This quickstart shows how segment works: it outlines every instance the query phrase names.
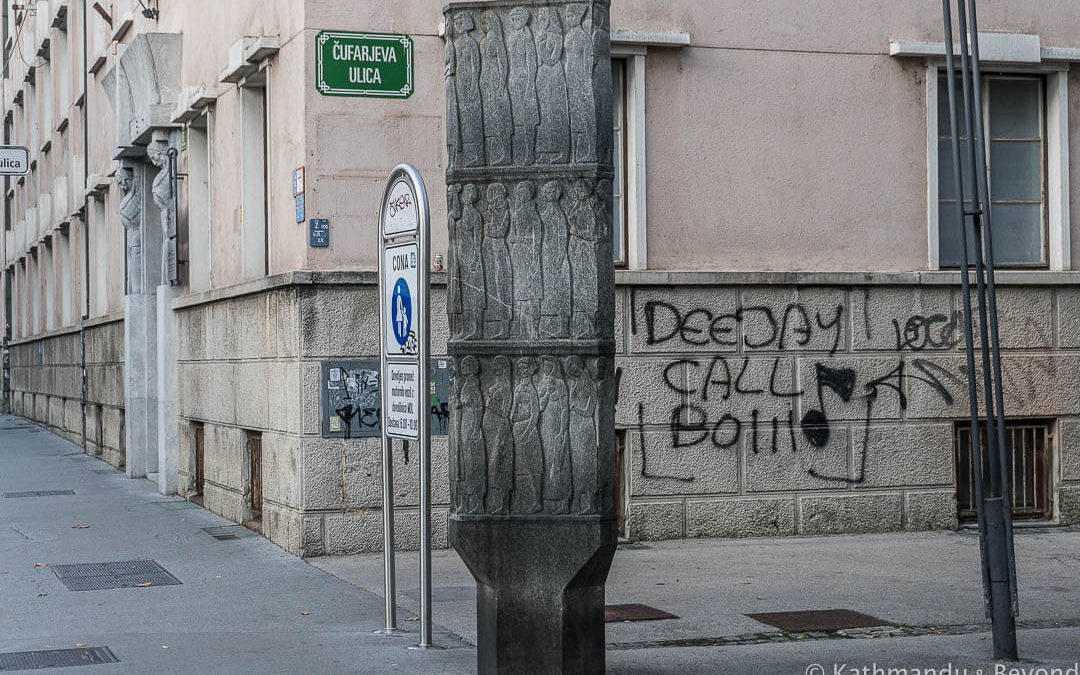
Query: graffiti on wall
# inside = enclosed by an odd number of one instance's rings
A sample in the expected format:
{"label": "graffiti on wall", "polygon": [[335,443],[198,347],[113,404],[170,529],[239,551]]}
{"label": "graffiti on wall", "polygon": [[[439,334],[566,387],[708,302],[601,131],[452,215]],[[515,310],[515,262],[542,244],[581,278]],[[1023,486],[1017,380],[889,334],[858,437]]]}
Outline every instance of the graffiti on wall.
{"label": "graffiti on wall", "polygon": [[[647,348],[688,355],[670,359],[661,370],[660,385],[680,402],[660,411],[652,401],[636,402],[641,476],[692,483],[693,475],[666,475],[652,469],[646,431],[664,427],[670,434],[670,448],[738,453],[743,446],[748,456],[770,453],[807,454],[801,459],[807,475],[830,483],[859,484],[866,480],[866,459],[874,419],[898,417],[917,398],[932,399],[948,407],[966,386],[965,371],[955,372],[923,356],[923,352],[954,349],[958,344],[958,315],[938,313],[887,318],[884,327],[899,354],[871,355],[854,368],[852,359],[836,353],[845,348],[845,303],[815,307],[797,301],[774,306],[752,305],[723,311],[701,306],[680,307],[667,300],[651,299],[639,303],[632,293],[631,334]],[[814,455],[827,447],[842,425],[859,431],[863,440],[851,475],[838,475],[814,466]],[[874,325],[867,313],[861,326],[868,341],[873,335]],[[797,361],[788,352],[798,353]]]}

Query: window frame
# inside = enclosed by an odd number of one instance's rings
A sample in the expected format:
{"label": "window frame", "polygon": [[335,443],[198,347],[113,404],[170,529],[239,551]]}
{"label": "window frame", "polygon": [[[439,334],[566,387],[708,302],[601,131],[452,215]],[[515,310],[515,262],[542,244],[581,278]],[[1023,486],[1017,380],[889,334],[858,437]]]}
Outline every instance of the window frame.
{"label": "window frame", "polygon": [[624,114],[625,129],[623,135],[625,146],[624,174],[625,192],[623,198],[625,222],[624,237],[625,260],[614,263],[619,269],[636,270],[647,270],[646,149],[645,59],[648,49],[644,45],[613,42],[611,46],[611,59],[622,61],[624,68]]}
{"label": "window frame", "polygon": [[[1068,95],[1068,64],[1045,63],[1038,65],[995,64],[985,68],[984,77],[1003,76],[1043,76],[1043,120],[1045,153],[1044,204],[1045,259],[1042,263],[1008,264],[999,267],[1020,270],[1029,269],[1063,271],[1071,269],[1070,253]],[[939,98],[948,94],[938,86],[939,77],[945,76],[944,59],[928,60],[926,75],[927,166],[928,270],[957,270],[957,266],[941,265],[939,245],[939,228],[938,105]]]}

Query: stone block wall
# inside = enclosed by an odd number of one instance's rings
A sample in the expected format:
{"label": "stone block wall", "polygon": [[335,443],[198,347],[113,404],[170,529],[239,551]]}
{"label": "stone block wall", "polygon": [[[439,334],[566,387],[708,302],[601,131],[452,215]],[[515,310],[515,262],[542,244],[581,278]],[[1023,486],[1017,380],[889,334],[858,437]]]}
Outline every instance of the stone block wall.
{"label": "stone block wall", "polygon": [[[634,539],[846,533],[953,528],[957,524],[954,423],[968,420],[966,368],[959,289],[938,283],[799,285],[773,282],[759,274],[759,285],[625,286],[619,289],[618,344],[621,381],[617,423],[626,429],[625,474],[629,487],[628,532]],[[999,287],[999,309],[1007,417],[1011,421],[1051,421],[1058,470],[1050,478],[1058,521],[1075,524],[1080,514],[1080,399],[1074,394],[1080,378],[1079,288],[1029,285]]]}
{"label": "stone block wall", "polygon": [[87,380],[87,398],[84,445],[80,343],[81,337],[78,329],[63,331],[37,339],[11,343],[11,382],[12,412],[42,424],[65,439],[85,447],[87,453],[101,457],[115,466],[121,466],[123,459],[123,321],[112,320],[85,325]]}
{"label": "stone block wall", "polygon": [[[946,277],[858,275],[865,285],[839,274],[840,281],[804,285],[793,275],[701,276],[702,282],[687,286],[688,275],[664,275],[660,284],[647,274],[625,275],[617,291],[616,336],[620,385],[616,424],[625,441],[622,479],[628,490],[627,533],[634,539],[846,533],[956,528],[955,423],[968,417],[959,292]],[[368,273],[292,273],[253,293],[183,299],[179,303],[180,495],[192,492],[194,424],[203,424],[206,508],[239,522],[250,517],[250,478],[247,466],[246,433],[261,432],[263,459],[263,529],[269,538],[290,551],[310,556],[381,550],[382,542],[382,470],[379,439],[321,438],[321,366],[324,361],[379,357],[375,276]],[[1007,406],[1010,419],[1050,421],[1055,436],[1054,513],[1060,523],[1080,523],[1080,400],[1074,394],[1080,378],[1080,333],[1073,318],[1080,312],[1080,287],[1024,284],[1004,285],[999,290]],[[397,547],[418,547],[419,465],[415,446],[407,462],[399,442],[394,449]],[[446,438],[433,438],[433,529],[435,546],[445,546],[449,500]],[[432,290],[432,356],[446,354],[445,293],[438,276]]]}

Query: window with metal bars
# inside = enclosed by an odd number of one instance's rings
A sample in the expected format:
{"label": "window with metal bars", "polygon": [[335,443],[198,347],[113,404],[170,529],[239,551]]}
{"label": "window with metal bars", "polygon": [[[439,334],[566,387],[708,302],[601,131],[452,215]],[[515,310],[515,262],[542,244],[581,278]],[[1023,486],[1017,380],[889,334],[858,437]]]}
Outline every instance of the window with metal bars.
{"label": "window with metal bars", "polygon": [[[1025,421],[1007,422],[1005,432],[1006,451],[1009,458],[1009,478],[1012,513],[1014,520],[1047,520],[1052,514],[1052,502],[1050,493],[1051,445],[1051,425],[1048,421]],[[955,436],[956,446],[958,515],[961,521],[971,521],[977,519],[974,463],[971,451],[971,423],[957,423]],[[981,426],[982,468],[984,491],[988,484],[990,453],[986,452],[986,439],[985,428]]]}

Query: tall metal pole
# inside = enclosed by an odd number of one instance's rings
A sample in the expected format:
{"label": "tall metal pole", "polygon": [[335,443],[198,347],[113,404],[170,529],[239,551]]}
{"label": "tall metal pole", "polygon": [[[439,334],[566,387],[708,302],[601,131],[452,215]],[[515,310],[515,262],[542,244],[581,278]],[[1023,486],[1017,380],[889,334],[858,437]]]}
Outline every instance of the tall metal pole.
{"label": "tall metal pole", "polygon": [[[955,65],[953,53],[951,0],[943,0],[947,74],[952,140],[953,169],[962,242],[961,270],[967,362],[969,378],[969,409],[971,421],[971,443],[980,534],[980,548],[987,614],[991,617],[995,658],[1016,660],[1017,656],[1015,625],[1016,587],[1008,488],[1009,484],[1004,432],[1004,414],[996,301],[993,283],[993,264],[990,201],[983,128],[981,73],[979,65],[974,0],[966,0],[971,17],[970,29],[964,0],[957,0],[966,147],[973,173],[970,186],[966,184],[961,162],[957,98],[955,94]],[[975,268],[978,302],[984,401],[986,410],[985,428],[986,438],[985,451],[993,453],[987,464],[987,485],[983,483],[983,445],[980,441],[974,348],[973,321],[968,278],[970,271],[968,255],[968,217],[975,237]],[[970,207],[966,196],[970,187]]]}
{"label": "tall metal pole", "polygon": [[[384,577],[385,625],[383,629],[373,632],[393,635],[402,632],[396,626],[396,575],[394,543],[393,461],[392,442],[384,433],[380,433],[382,457],[384,540]],[[386,319],[382,299],[383,290],[382,286],[385,242],[380,225],[378,266],[379,266],[379,317],[380,335]],[[385,351],[380,345],[380,379],[386,374],[386,358]],[[386,382],[380,381],[380,387],[388,386]]]}

